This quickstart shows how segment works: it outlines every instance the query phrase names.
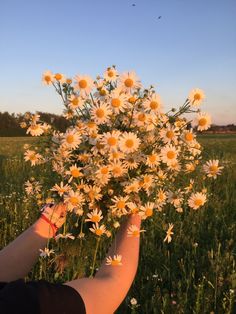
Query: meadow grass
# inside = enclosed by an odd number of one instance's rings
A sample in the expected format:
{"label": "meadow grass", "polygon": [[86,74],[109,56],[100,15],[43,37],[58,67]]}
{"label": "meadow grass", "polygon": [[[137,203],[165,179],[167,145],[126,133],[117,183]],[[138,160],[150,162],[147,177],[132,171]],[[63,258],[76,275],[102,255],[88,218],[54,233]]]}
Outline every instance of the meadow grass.
{"label": "meadow grass", "polygon": [[[236,247],[236,148],[236,135],[203,135],[198,139],[204,147],[204,157],[211,159],[220,159],[224,164],[225,168],[222,175],[217,180],[213,180],[208,191],[212,194],[206,206],[199,211],[186,211],[180,214],[172,210],[167,210],[146,221],[144,227],[147,231],[141,238],[140,262],[136,278],[126,298],[116,313],[120,314],[133,313],[147,314],[166,313],[195,313],[210,313],[229,314],[236,310],[233,306],[235,300],[236,286],[236,267],[235,263]],[[0,138],[0,248],[2,248],[35,221],[39,214],[37,200],[29,202],[24,193],[24,183],[31,175],[40,176],[41,172],[35,173],[23,160],[23,145],[35,139],[31,138]],[[40,258],[27,279],[46,279],[52,282],[61,282],[73,279],[90,273],[96,239],[89,236],[85,239],[77,239],[73,241],[61,239],[57,244],[53,239],[48,245],[55,250],[56,255],[48,260]],[[171,243],[163,243],[167,222],[174,222],[174,235]],[[112,240],[101,240],[98,256],[98,261],[95,267],[99,267],[99,262],[104,258],[106,250]],[[130,302],[131,298],[137,298],[138,306],[131,306]],[[65,230],[69,227],[65,225]]]}

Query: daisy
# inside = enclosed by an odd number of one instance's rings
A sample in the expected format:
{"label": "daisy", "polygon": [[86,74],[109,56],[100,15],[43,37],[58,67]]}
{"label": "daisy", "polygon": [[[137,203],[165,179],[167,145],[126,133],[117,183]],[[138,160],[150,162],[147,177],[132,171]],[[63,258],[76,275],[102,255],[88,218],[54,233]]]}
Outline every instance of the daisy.
{"label": "daisy", "polygon": [[183,201],[183,193],[179,188],[178,190],[174,192],[170,191],[168,193],[168,203],[172,204],[175,208],[176,208],[180,207]]}
{"label": "daisy", "polygon": [[82,98],[76,95],[71,95],[68,100],[68,104],[70,109],[74,110],[78,108],[83,106],[83,102]]}
{"label": "daisy", "polygon": [[101,192],[101,188],[97,186],[93,185],[94,186],[89,185],[85,185],[84,188],[84,192],[89,195],[88,196],[90,201],[93,202],[96,200],[98,201],[101,200],[102,196],[103,195],[99,192]]}
{"label": "daisy", "polygon": [[106,232],[106,228],[104,224],[103,223],[100,227],[99,224],[97,222],[91,226],[93,226],[94,227],[88,229],[96,235],[100,237],[101,236]]}
{"label": "daisy", "polygon": [[195,170],[196,166],[193,162],[189,162],[191,163],[187,163],[185,166],[186,172],[193,172]]}
{"label": "daisy", "polygon": [[39,164],[43,157],[38,153],[34,152],[36,151],[31,150],[27,150],[24,154],[24,159],[25,161],[29,161],[31,162],[31,166],[36,166],[34,165]]}
{"label": "daisy", "polygon": [[50,249],[46,247],[47,248],[41,249],[39,249],[40,253],[40,257],[46,258],[47,257],[51,257],[49,256],[55,253],[55,251],[54,250],[50,250]]}
{"label": "daisy", "polygon": [[109,82],[115,82],[117,78],[118,74],[117,73],[117,69],[116,71],[115,67],[108,67],[106,71],[104,73],[104,79]]}
{"label": "daisy", "polygon": [[145,110],[151,113],[155,113],[155,114],[160,112],[162,108],[161,100],[159,95],[155,93],[154,93],[146,99],[143,103],[143,108],[144,106]]}
{"label": "daisy", "polygon": [[127,185],[124,189],[124,192],[127,194],[133,193],[137,193],[140,189],[139,181],[137,180],[133,181],[131,184]]}
{"label": "daisy", "polygon": [[50,71],[46,71],[43,73],[42,80],[45,85],[49,85],[53,83],[55,80],[53,73]]}
{"label": "daisy", "polygon": [[160,161],[160,159],[158,155],[153,151],[151,154],[146,157],[146,161],[145,164],[150,167],[152,168],[158,165],[159,165]]}
{"label": "daisy", "polygon": [[112,109],[115,113],[124,112],[124,111],[127,107],[125,103],[127,100],[127,95],[121,93],[120,87],[112,91],[110,95],[109,102],[111,106]]}
{"label": "daisy", "polygon": [[166,202],[167,197],[166,193],[163,189],[159,189],[157,192],[156,196],[156,200],[157,204],[161,206],[165,204]]}
{"label": "daisy", "polygon": [[161,149],[161,157],[162,161],[168,165],[169,165],[176,162],[177,160],[178,153],[177,149],[173,146],[171,145],[167,145]]}
{"label": "daisy", "polygon": [[130,212],[128,213],[132,214],[136,214],[140,211],[139,210],[138,204],[137,206],[134,202],[128,202],[127,205],[130,210]]}
{"label": "daisy", "polygon": [[140,112],[135,112],[134,117],[134,121],[135,125],[137,125],[139,127],[145,126],[148,123],[149,119],[149,115],[143,111],[138,111]]}
{"label": "daisy", "polygon": [[136,158],[138,157],[135,155],[131,156],[129,156],[123,161],[123,165],[128,169],[132,170],[133,169],[137,169],[139,165],[140,161],[140,158]]}
{"label": "daisy", "polygon": [[74,149],[78,147],[81,142],[81,135],[74,129],[70,130],[67,130],[67,131],[64,135],[62,139],[62,145],[70,149]]}
{"label": "daisy", "polygon": [[113,266],[120,266],[122,265],[121,260],[122,260],[122,256],[120,255],[114,255],[113,258],[110,256],[106,258],[106,265]]}
{"label": "daisy", "polygon": [[68,194],[64,196],[64,200],[68,207],[68,211],[72,211],[73,209],[77,209],[82,207],[84,203],[84,198],[83,194],[82,194],[78,191],[74,192],[73,190],[70,190]]}
{"label": "daisy", "polygon": [[127,72],[123,73],[120,77],[120,80],[121,88],[128,92],[135,88],[141,88],[141,84],[135,72],[133,71],[129,72]]}
{"label": "daisy", "polygon": [[182,135],[183,140],[188,144],[193,144],[193,143],[195,139],[195,134],[192,133],[192,131],[185,130]]}
{"label": "daisy", "polygon": [[166,236],[163,242],[167,242],[166,241],[169,243],[171,242],[172,238],[171,236],[174,234],[172,230],[174,226],[174,224],[170,223],[169,222],[169,226],[167,231],[166,232]]}
{"label": "daisy", "polygon": [[153,185],[154,177],[153,175],[145,174],[142,178],[139,183],[142,188],[147,192],[152,186]]}
{"label": "daisy", "polygon": [[108,150],[117,150],[119,137],[120,135],[120,131],[116,130],[112,130],[112,132],[108,132],[104,133],[103,134],[101,142]]}
{"label": "daisy", "polygon": [[175,128],[171,126],[167,127],[169,128],[165,128],[161,129],[160,134],[160,138],[161,136],[162,140],[165,144],[173,142],[175,142],[177,138],[177,133],[176,128]]}
{"label": "daisy", "polygon": [[199,192],[195,193],[192,193],[188,201],[188,203],[189,207],[195,210],[204,205],[206,201],[206,194]]}
{"label": "daisy", "polygon": [[42,124],[31,124],[28,128],[26,132],[26,134],[30,133],[30,135],[35,136],[39,136],[43,134],[44,132],[44,128],[43,130]]}
{"label": "daisy", "polygon": [[204,92],[200,89],[193,89],[190,93],[188,98],[191,103],[193,106],[197,106],[200,105],[200,104],[205,97]]}
{"label": "daisy", "polygon": [[116,161],[110,164],[111,175],[112,174],[114,178],[120,177],[127,173],[127,169],[124,166],[121,161]]}
{"label": "daisy", "polygon": [[57,184],[54,185],[51,189],[51,191],[55,191],[60,195],[58,196],[62,196],[66,193],[68,193],[71,188],[70,187],[68,184],[64,185],[64,184],[61,180],[60,185],[60,186]]}
{"label": "daisy", "polygon": [[193,123],[197,126],[197,130],[201,131],[206,130],[210,127],[211,123],[211,118],[209,114],[200,112],[195,119]]}
{"label": "daisy", "polygon": [[69,239],[73,240],[76,238],[70,233],[63,234],[59,233],[55,238],[55,239],[57,242],[60,238],[64,239],[68,239],[69,237]]}
{"label": "daisy", "polygon": [[132,153],[138,150],[140,144],[140,140],[135,133],[129,132],[124,132],[121,136],[119,143],[119,146],[122,152],[127,153]]}
{"label": "daisy", "polygon": [[218,174],[219,175],[221,174],[221,170],[225,167],[222,166],[219,166],[219,160],[210,160],[206,162],[207,163],[203,165],[203,169],[205,173],[206,173],[208,177],[213,177],[215,180]]}
{"label": "daisy", "polygon": [[75,77],[75,83],[74,87],[75,91],[79,91],[81,96],[87,96],[89,94],[93,87],[94,86],[92,78],[88,76],[78,75],[76,76]]}
{"label": "daisy", "polygon": [[66,82],[66,79],[64,75],[60,73],[56,73],[55,75],[54,73],[54,77],[56,81],[61,83],[62,84]]}
{"label": "daisy", "polygon": [[151,217],[153,214],[154,203],[150,202],[147,203],[143,206],[141,206],[139,214],[140,215],[142,219],[146,219],[147,217]]}
{"label": "daisy", "polygon": [[94,121],[95,122],[100,125],[101,124],[103,124],[109,121],[109,117],[111,114],[111,110],[109,106],[107,104],[103,103],[104,104],[92,106],[91,109],[90,114],[91,112],[91,117]]}
{"label": "daisy", "polygon": [[70,167],[68,171],[67,170],[65,174],[70,176],[69,181],[68,179],[69,184],[73,179],[74,178],[78,178],[83,176],[83,174],[80,170],[83,168],[77,167],[77,166],[75,163],[74,165]]}
{"label": "daisy", "polygon": [[126,211],[127,206],[127,202],[129,198],[128,196],[122,197],[121,196],[119,197],[115,196],[112,200],[112,201],[114,204],[109,207],[112,209],[112,213],[117,213],[118,217],[121,213],[121,215],[127,214],[127,209]]}
{"label": "daisy", "polygon": [[143,232],[147,231],[143,229],[144,230],[140,230],[137,226],[132,224],[132,226],[131,224],[127,230],[128,237],[140,237],[140,233]]}
{"label": "daisy", "polygon": [[103,218],[102,213],[102,212],[100,209],[99,211],[96,209],[94,210],[90,213],[89,213],[86,215],[90,218],[89,219],[85,219],[85,222],[89,221],[95,223],[101,222],[99,221]]}
{"label": "daisy", "polygon": [[96,182],[98,185],[102,185],[102,186],[107,184],[109,181],[111,176],[110,171],[110,167],[105,165],[101,165],[98,170],[97,170],[95,174],[96,178]]}
{"label": "daisy", "polygon": [[114,152],[110,152],[109,157],[109,161],[117,161],[124,158],[124,153],[123,153],[119,151],[112,151]]}

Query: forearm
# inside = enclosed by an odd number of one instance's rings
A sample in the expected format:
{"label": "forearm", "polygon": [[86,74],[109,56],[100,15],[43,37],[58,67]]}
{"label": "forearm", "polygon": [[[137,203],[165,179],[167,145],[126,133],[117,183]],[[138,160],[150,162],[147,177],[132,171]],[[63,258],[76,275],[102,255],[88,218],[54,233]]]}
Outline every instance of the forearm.
{"label": "forearm", "polygon": [[30,227],[12,242],[2,250],[0,252],[0,281],[9,282],[21,278],[25,277],[31,269],[39,255],[39,249],[43,249],[46,245],[48,240],[52,235],[52,231],[50,225],[43,220],[39,219]]}
{"label": "forearm", "polygon": [[132,215],[128,217],[127,221],[123,222],[117,235],[115,240],[112,245],[108,253],[108,256],[112,256],[117,254],[122,255],[122,266],[107,266],[105,260],[94,278],[110,277],[122,283],[122,289],[127,292],[131,285],[135,276],[137,269],[139,257],[139,253],[140,237],[127,237],[127,230],[130,225],[136,225],[140,230],[141,220],[140,215]]}

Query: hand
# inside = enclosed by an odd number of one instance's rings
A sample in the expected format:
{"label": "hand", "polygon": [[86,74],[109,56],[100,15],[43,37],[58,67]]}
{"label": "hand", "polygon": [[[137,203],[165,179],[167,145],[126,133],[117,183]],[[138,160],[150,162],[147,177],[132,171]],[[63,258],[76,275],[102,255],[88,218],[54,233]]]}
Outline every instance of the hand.
{"label": "hand", "polygon": [[66,219],[67,205],[63,203],[59,203],[57,204],[46,204],[43,209],[42,214],[48,218],[51,222],[53,224],[58,228],[60,228],[64,223]]}

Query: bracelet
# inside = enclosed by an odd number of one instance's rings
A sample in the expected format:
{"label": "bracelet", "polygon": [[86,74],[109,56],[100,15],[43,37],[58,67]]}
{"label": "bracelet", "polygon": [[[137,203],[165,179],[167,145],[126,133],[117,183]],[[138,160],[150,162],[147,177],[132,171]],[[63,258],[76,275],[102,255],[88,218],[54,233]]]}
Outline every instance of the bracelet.
{"label": "bracelet", "polygon": [[55,235],[58,229],[58,227],[54,224],[43,214],[41,214],[40,218],[44,220],[51,226],[53,232],[53,236],[55,239]]}

